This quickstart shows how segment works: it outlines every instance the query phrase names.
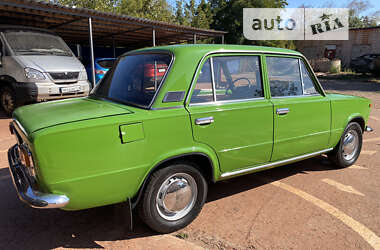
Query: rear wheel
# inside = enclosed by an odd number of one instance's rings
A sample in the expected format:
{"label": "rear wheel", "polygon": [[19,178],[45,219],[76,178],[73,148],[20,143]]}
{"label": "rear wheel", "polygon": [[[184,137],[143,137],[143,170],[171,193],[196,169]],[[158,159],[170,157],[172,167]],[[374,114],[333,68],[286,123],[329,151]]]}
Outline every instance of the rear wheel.
{"label": "rear wheel", "polygon": [[362,144],[362,130],[359,124],[355,122],[350,122],[347,126],[341,138],[339,143],[329,155],[329,159],[331,159],[336,166],[341,168],[350,166],[354,164],[358,158],[361,150]]}
{"label": "rear wheel", "polygon": [[159,170],[152,175],[146,189],[143,194],[143,198],[139,203],[139,214],[143,221],[153,230],[162,233],[169,233],[180,229],[188,225],[197,217],[205,202],[207,194],[207,183],[201,172],[191,163],[184,162],[182,163],[176,163]]}
{"label": "rear wheel", "polygon": [[14,110],[17,106],[16,105],[16,99],[14,91],[13,91],[10,87],[6,86],[0,89],[0,98],[1,106],[4,111],[7,114],[5,115],[11,116]]}

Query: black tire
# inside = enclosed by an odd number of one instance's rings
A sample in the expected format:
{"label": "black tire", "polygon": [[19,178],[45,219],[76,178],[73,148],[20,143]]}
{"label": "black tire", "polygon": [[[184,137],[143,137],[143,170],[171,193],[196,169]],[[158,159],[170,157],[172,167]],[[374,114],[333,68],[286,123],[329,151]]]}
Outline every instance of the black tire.
{"label": "black tire", "polygon": [[[359,124],[355,122],[350,122],[347,126],[344,131],[338,144],[333,151],[328,154],[329,159],[339,168],[344,168],[353,165],[359,157],[362,146],[362,130]],[[351,139],[354,141],[349,145],[348,144]],[[345,153],[345,147],[348,147],[348,149]],[[350,149],[351,144],[352,144],[354,148]],[[354,137],[354,139],[351,138]]]}
{"label": "black tire", "polygon": [[[208,188],[206,180],[202,174],[193,163],[187,162],[178,162],[159,170],[153,173],[143,194],[143,196],[138,205],[138,211],[141,218],[152,230],[161,233],[168,233],[179,230],[192,222],[199,214],[206,200]],[[176,214],[175,212],[166,214],[166,207],[164,202],[160,206],[160,201],[167,197],[167,191],[170,197],[170,191],[176,192],[174,205],[177,205],[178,201],[187,200],[185,199],[177,199],[177,195],[189,195],[189,189],[190,193],[191,201],[187,202],[185,207]],[[162,190],[166,188],[165,196],[163,195]],[[196,192],[192,189],[196,184]],[[181,215],[183,217],[174,218]],[[192,195],[196,193],[196,197]],[[160,196],[158,194],[160,190]]]}
{"label": "black tire", "polygon": [[0,89],[0,101],[1,107],[7,116],[12,116],[13,111],[18,107],[17,106],[16,97],[14,92],[10,87],[6,86],[5,86]]}

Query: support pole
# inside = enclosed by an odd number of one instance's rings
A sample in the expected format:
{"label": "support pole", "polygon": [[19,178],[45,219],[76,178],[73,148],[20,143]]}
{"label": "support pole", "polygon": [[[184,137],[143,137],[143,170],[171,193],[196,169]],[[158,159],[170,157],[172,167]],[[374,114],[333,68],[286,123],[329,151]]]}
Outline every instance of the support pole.
{"label": "support pole", "polygon": [[196,44],[197,42],[197,37],[195,33],[193,36],[193,43]]}
{"label": "support pole", "polygon": [[92,88],[94,87],[96,82],[95,81],[95,75],[94,54],[93,40],[92,27],[92,20],[90,16],[88,19],[89,34],[90,52],[91,60],[92,82]]}
{"label": "support pole", "polygon": [[153,42],[152,40],[153,44],[153,47],[157,46],[156,45],[156,37],[155,30],[153,27],[152,32],[152,38]]}
{"label": "support pole", "polygon": [[76,44],[77,54],[77,58],[81,58],[82,56],[81,55],[81,51],[80,44]]}
{"label": "support pole", "polygon": [[221,39],[221,43],[224,44],[224,35],[222,35]]}
{"label": "support pole", "polygon": [[115,40],[113,36],[112,38],[112,45],[113,53],[113,57],[116,58],[116,49]]}

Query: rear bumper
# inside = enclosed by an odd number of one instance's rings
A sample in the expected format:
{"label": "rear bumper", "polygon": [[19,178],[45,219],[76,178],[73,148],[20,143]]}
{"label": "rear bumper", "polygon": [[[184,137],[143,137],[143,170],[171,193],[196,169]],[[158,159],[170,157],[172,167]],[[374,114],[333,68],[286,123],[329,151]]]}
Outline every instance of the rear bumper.
{"label": "rear bumper", "polygon": [[60,195],[45,193],[43,193],[33,188],[33,186],[31,182],[31,178],[19,160],[18,145],[15,145],[8,150],[8,157],[10,173],[16,190],[20,200],[35,208],[61,208],[65,206],[69,203],[69,198],[64,195]]}

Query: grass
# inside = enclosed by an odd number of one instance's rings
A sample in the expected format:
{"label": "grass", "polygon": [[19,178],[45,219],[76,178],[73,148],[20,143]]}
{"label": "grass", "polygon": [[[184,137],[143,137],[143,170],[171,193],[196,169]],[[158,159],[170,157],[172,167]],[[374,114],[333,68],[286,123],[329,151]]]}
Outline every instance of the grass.
{"label": "grass", "polygon": [[177,234],[174,236],[181,239],[185,239],[184,240],[188,238],[190,236],[188,234],[184,232],[181,232]]}

